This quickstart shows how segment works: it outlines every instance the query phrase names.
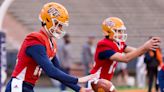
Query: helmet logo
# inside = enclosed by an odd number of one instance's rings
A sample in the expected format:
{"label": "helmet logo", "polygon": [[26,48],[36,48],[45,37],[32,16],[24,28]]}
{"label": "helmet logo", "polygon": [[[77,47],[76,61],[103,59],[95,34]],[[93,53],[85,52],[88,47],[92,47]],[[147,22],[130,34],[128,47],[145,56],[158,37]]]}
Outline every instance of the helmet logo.
{"label": "helmet logo", "polygon": [[112,21],[106,21],[106,25],[111,27],[115,26],[115,23]]}
{"label": "helmet logo", "polygon": [[60,16],[59,11],[53,7],[51,7],[48,11],[48,12],[51,16],[55,16],[56,17]]}

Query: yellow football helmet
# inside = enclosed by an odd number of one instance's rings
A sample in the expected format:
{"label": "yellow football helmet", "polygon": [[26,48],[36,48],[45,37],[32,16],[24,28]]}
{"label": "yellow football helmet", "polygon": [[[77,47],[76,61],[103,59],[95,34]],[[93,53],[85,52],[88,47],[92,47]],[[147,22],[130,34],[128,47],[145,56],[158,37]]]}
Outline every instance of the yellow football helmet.
{"label": "yellow football helmet", "polygon": [[127,34],[124,33],[126,29],[126,28],[123,22],[120,18],[114,17],[110,17],[106,19],[105,19],[102,24],[102,30],[104,35],[109,37],[109,39],[113,39],[118,42],[125,42],[127,38]]}
{"label": "yellow football helmet", "polygon": [[[68,26],[69,15],[68,12],[65,7],[60,4],[54,2],[50,2],[50,3],[45,4],[41,10],[40,15],[39,13],[39,18],[42,23],[42,24],[46,30],[50,35],[56,37],[54,38],[59,38],[63,37],[66,32],[63,30],[63,26]],[[60,27],[60,32],[57,32],[55,31],[59,29],[59,28]]]}

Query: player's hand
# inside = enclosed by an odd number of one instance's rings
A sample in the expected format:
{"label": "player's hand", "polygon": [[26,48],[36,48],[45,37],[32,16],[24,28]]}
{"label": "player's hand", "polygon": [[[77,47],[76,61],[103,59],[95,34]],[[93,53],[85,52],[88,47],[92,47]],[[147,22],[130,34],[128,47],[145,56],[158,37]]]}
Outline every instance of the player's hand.
{"label": "player's hand", "polygon": [[161,40],[160,41],[160,37],[152,37],[151,39],[147,41],[144,45],[144,49],[147,50],[154,50],[158,48],[159,48]]}
{"label": "player's hand", "polygon": [[88,81],[99,77],[99,74],[97,73],[93,74],[92,74],[79,78],[78,79],[79,84],[80,83],[84,83]]}
{"label": "player's hand", "polygon": [[81,87],[80,91],[78,92],[94,92],[92,89],[88,88]]}

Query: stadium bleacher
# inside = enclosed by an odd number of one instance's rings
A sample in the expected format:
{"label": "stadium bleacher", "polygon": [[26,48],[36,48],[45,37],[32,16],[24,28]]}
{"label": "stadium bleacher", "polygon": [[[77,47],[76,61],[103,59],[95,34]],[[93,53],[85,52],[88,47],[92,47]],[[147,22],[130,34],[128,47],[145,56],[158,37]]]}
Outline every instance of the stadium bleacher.
{"label": "stadium bleacher", "polygon": [[[136,1],[126,0],[121,1],[119,0],[90,0],[92,1],[84,0],[80,1],[70,0],[62,0],[58,1],[56,0],[56,2],[58,2],[62,4],[68,9],[70,16],[70,26],[67,28],[69,33],[71,34],[75,51],[75,56],[76,54],[79,59],[82,42],[83,44],[87,36],[94,33],[97,37],[98,40],[101,36],[102,38],[101,29],[101,22],[106,18],[110,16],[116,16],[122,18],[125,23],[127,27],[128,38],[127,42],[128,44],[136,47],[143,43],[146,39],[147,40],[150,35],[154,35],[161,36],[163,40],[164,38],[164,30],[163,32],[164,26],[164,20],[163,16],[164,14],[163,10],[164,6],[162,4],[164,1],[162,0],[155,1],[153,0],[134,0]],[[30,31],[35,31],[39,30],[40,26],[40,22],[38,18],[38,15],[43,4],[47,2],[53,1],[55,0],[45,0],[47,1],[41,0],[15,0],[9,9],[9,14],[22,24]],[[162,44],[162,48],[164,48],[163,42]],[[18,31],[22,31],[24,30],[20,30]]]}

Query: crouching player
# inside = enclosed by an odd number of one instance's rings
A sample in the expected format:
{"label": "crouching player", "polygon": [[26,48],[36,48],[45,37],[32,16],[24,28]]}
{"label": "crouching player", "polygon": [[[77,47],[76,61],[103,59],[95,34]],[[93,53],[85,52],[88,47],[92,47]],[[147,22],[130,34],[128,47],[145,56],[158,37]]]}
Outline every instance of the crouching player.
{"label": "crouching player", "polygon": [[[126,28],[123,22],[120,18],[114,17],[110,17],[106,19],[105,19],[102,24],[102,31],[104,35],[104,38],[98,42],[95,55],[95,64],[92,70],[91,69],[91,74],[93,74],[99,71],[100,75],[100,79],[105,79],[111,81],[112,78],[116,67],[117,66],[117,62],[124,62],[126,63],[135,58],[139,56],[140,55],[144,54],[146,52],[151,49],[155,49],[159,47],[160,43],[160,38],[158,37],[154,37],[146,42],[141,46],[139,48],[135,48],[127,45],[125,43],[127,36],[127,34],[125,34]],[[112,87],[110,90],[111,92],[115,92],[115,89],[112,85]]]}
{"label": "crouching player", "polygon": [[85,77],[79,78],[74,77],[66,74],[60,70],[60,68],[58,60],[56,56],[56,45],[55,38],[60,38],[66,33],[63,29],[64,25],[68,25],[68,20],[69,18],[68,13],[64,6],[60,4],[53,2],[44,5],[40,13],[39,17],[41,21],[42,25],[42,27],[39,32],[33,32],[26,36],[26,37],[18,53],[17,58],[17,62],[15,68],[13,72],[10,80],[7,85],[6,90],[5,92],[34,92],[33,88],[41,73],[42,69],[43,69],[48,76],[59,81],[77,92],[88,92],[93,91],[90,89],[81,87],[77,85],[78,83],[82,82],[86,82],[91,79],[97,76],[95,75],[89,75]]}

